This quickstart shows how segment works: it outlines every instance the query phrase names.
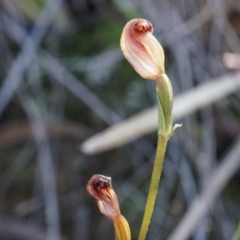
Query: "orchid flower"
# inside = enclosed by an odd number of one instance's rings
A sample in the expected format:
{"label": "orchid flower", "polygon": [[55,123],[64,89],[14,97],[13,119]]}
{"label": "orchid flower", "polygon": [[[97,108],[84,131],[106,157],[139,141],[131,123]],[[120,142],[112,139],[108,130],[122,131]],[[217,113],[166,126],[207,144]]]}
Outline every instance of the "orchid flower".
{"label": "orchid flower", "polygon": [[149,226],[153,211],[156,198],[164,160],[164,158],[168,140],[174,132],[176,128],[180,127],[182,125],[177,124],[172,128],[172,116],[173,96],[172,85],[165,71],[164,64],[164,53],[160,44],[152,34],[153,30],[152,24],[147,20],[138,18],[130,21],[124,27],[121,37],[120,44],[123,54],[138,74],[144,78],[156,81],[156,86],[158,102],[158,141],[155,160],[151,180],[150,186],[143,219],[138,240],[145,240]]}
{"label": "orchid flower", "polygon": [[159,105],[159,124],[158,133],[161,135],[169,138],[172,134],[175,129],[175,126],[172,130],[172,114],[173,96],[171,83],[168,77],[165,73],[164,62],[164,53],[161,45],[153,35],[153,25],[147,20],[139,18],[130,21],[126,24],[123,30],[120,41],[120,45],[123,53],[126,58],[133,67],[138,74],[144,78],[156,81],[157,94]]}
{"label": "orchid flower", "polygon": [[144,78],[154,80],[158,80],[159,76],[165,73],[164,64],[164,55],[163,50],[160,44],[157,40],[152,34],[153,30],[152,24],[148,21],[144,19],[138,18],[140,19],[134,19],[128,22],[125,26],[122,33],[120,43],[121,48],[123,53],[126,58],[130,63],[138,74]]}
{"label": "orchid flower", "polygon": [[90,195],[92,195],[97,201],[98,206],[101,213],[112,220],[114,225],[117,240],[130,240],[131,236],[129,226],[127,221],[121,214],[120,210],[117,196],[112,187],[111,182],[111,177],[107,177],[102,175],[97,174],[92,176],[87,185],[87,189]]}

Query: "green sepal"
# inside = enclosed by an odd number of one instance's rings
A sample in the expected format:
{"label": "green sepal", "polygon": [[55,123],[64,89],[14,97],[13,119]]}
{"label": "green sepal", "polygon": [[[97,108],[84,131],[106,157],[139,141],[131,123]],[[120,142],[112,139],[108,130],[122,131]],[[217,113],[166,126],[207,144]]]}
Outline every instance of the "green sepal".
{"label": "green sepal", "polygon": [[158,102],[158,112],[159,116],[158,134],[166,137],[169,136],[172,130],[172,113],[173,99],[173,95],[171,83],[167,75],[166,74],[162,74],[156,81],[156,86]]}
{"label": "green sepal", "polygon": [[171,83],[167,75],[165,74],[164,74],[160,76],[156,82],[157,83],[156,88],[157,92],[158,104],[158,135],[164,136],[165,137],[169,139],[172,136],[176,129],[182,126],[182,124],[177,124],[172,127],[172,113],[173,99],[173,95]]}

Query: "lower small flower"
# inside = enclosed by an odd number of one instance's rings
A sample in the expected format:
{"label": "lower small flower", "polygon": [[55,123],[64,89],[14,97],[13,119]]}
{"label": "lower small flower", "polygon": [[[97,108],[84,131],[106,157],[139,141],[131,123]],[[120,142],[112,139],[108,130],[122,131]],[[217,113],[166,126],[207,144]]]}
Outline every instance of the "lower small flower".
{"label": "lower small flower", "polygon": [[107,177],[103,175],[102,175],[97,174],[92,176],[87,185],[87,189],[90,195],[92,195],[97,201],[98,206],[101,213],[112,220],[114,225],[116,237],[116,240],[130,240],[131,236],[129,226],[127,221],[121,214],[120,210],[117,196],[111,185],[111,177]]}

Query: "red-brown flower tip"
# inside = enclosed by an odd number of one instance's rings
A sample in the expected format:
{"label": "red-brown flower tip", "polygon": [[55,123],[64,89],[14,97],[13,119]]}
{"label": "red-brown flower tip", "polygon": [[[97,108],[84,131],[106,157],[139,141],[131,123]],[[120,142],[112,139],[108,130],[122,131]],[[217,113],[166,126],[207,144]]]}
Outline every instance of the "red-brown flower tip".
{"label": "red-brown flower tip", "polygon": [[128,22],[125,26],[122,33],[120,43],[121,48],[123,53],[126,58],[138,73],[140,75],[144,78],[153,80],[157,80],[159,76],[165,73],[164,64],[164,55],[162,47],[156,39],[152,34],[153,30],[152,24],[148,21],[144,19],[134,19]]}
{"label": "red-brown flower tip", "polygon": [[97,201],[100,212],[109,218],[112,219],[118,218],[121,215],[117,196],[114,191],[111,184],[111,177],[107,177],[102,175],[97,174],[92,176],[87,185],[87,189],[90,195],[92,195]]}
{"label": "red-brown flower tip", "polygon": [[[152,33],[153,32],[153,28],[151,23],[148,21],[144,19],[136,19],[135,24],[134,22],[133,28],[137,33],[137,34],[142,32],[143,33],[148,32]],[[133,19],[132,21],[134,21]]]}

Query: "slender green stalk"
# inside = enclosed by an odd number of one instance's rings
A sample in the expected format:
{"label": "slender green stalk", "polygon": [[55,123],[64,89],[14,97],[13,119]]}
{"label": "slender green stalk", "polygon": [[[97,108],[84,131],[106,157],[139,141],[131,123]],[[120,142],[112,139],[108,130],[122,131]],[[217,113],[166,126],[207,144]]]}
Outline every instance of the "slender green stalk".
{"label": "slender green stalk", "polygon": [[129,240],[131,239],[131,235],[129,225],[126,219],[121,215],[120,216],[113,220],[115,231],[116,236],[116,240]]}
{"label": "slender green stalk", "polygon": [[156,86],[158,102],[158,143],[151,181],[142,224],[139,235],[139,240],[145,240],[152,215],[156,198],[163,165],[167,142],[177,128],[181,126],[180,124],[176,124],[172,129],[172,117],[173,93],[170,79],[168,77],[165,72],[164,63],[164,52],[161,46],[157,40],[152,34],[153,30],[152,24],[148,20],[137,18],[139,19],[134,19],[128,22],[124,28],[121,37],[120,43],[123,53],[126,58],[134,68],[138,74],[144,78],[154,80],[156,81]]}
{"label": "slender green stalk", "polygon": [[165,154],[167,145],[168,137],[166,137],[159,135],[158,140],[156,154],[151,180],[149,191],[146,204],[145,209],[144,215],[140,231],[138,240],[145,240],[149,226],[153,211],[155,203],[156,198],[157,196],[159,183],[162,171],[164,159]]}

